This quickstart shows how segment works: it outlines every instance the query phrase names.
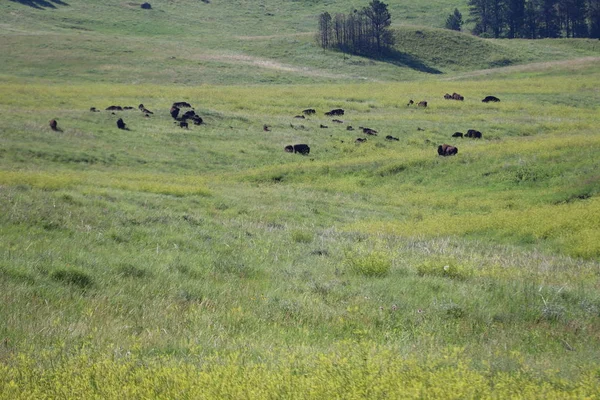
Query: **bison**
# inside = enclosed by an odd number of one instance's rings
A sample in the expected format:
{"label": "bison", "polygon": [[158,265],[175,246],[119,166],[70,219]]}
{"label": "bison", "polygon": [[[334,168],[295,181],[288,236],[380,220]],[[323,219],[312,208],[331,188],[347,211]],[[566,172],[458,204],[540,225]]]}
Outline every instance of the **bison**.
{"label": "bison", "polygon": [[352,131],[355,129],[351,126],[347,126],[346,129],[348,131]]}
{"label": "bison", "polygon": [[357,138],[355,141],[355,143],[365,143],[367,140],[367,138]]}
{"label": "bison", "polygon": [[320,128],[324,129],[328,128],[328,126],[321,124],[320,123]]}
{"label": "bison", "polygon": [[117,121],[117,125],[118,129],[125,129],[126,124],[124,122],[122,118],[119,118]]}
{"label": "bison", "polygon": [[142,3],[140,7],[143,9],[150,9],[152,8],[150,3],[144,2],[146,3]]}
{"label": "bison", "polygon": [[363,133],[369,135],[376,136],[378,132],[376,130],[366,127],[360,127],[361,130],[362,128]]}
{"label": "bison", "polygon": [[492,102],[500,102],[500,99],[494,96],[487,96],[481,101],[485,103]]}
{"label": "bison", "polygon": [[427,101],[420,101],[417,105],[420,107],[427,107],[428,104]]}
{"label": "bison", "polygon": [[444,99],[449,100],[453,99],[452,98],[452,95],[451,95],[447,93],[444,95]]}
{"label": "bison", "polygon": [[297,144],[295,145],[291,145],[285,146],[284,150],[287,152],[292,153],[299,153],[303,155],[308,155],[310,152],[310,148],[308,145],[304,144]]}
{"label": "bison", "polygon": [[174,106],[172,106],[170,110],[170,115],[171,113],[172,118],[177,119],[178,115],[179,115],[180,109],[178,107]]}
{"label": "bison", "polygon": [[387,135],[386,138],[386,140],[395,141],[399,141],[399,138],[391,136],[392,135]]}
{"label": "bison", "polygon": [[199,125],[203,124],[203,120],[200,116],[196,115],[192,118],[192,120],[195,125]]}
{"label": "bison", "polygon": [[463,138],[463,133],[461,132],[454,132],[456,133],[452,134],[452,137],[458,138],[457,137]]}
{"label": "bison", "polygon": [[479,131],[473,129],[469,129],[465,135],[464,136],[468,138],[472,138],[481,139],[482,137],[482,133]]}
{"label": "bison", "polygon": [[458,149],[455,147],[447,144],[443,144],[438,146],[438,154],[441,156],[450,156],[455,155],[458,153]]}
{"label": "bison", "polygon": [[411,98],[407,104],[407,106],[410,106],[414,104],[414,102]]}
{"label": "bison", "polygon": [[[189,126],[187,122],[185,121],[179,121],[178,125],[181,129],[182,128],[188,129],[188,125]],[[176,121],[175,123],[177,123]]]}
{"label": "bison", "polygon": [[100,111],[95,108],[97,107],[90,107],[90,112],[98,112]]}
{"label": "bison", "polygon": [[176,102],[172,104],[172,107],[183,108],[191,108],[191,107],[190,103],[184,102]]}
{"label": "bison", "polygon": [[124,109],[120,106],[113,105],[108,107],[105,109],[108,111],[121,111]]}
{"label": "bison", "polygon": [[462,101],[464,100],[464,97],[461,95],[457,93],[453,93],[452,95],[452,99]]}
{"label": "bison", "polygon": [[334,109],[330,111],[325,113],[326,116],[340,116],[344,115],[345,111],[342,109]]}
{"label": "bison", "polygon": [[305,116],[303,115],[297,115],[293,117],[296,119],[305,119]]}
{"label": "bison", "polygon": [[306,109],[301,112],[305,115],[312,115],[316,114],[316,110],[314,109]]}
{"label": "bison", "polygon": [[190,110],[186,112],[181,116],[181,119],[185,120],[187,119],[191,119],[195,117],[196,115],[194,111],[192,110]]}
{"label": "bison", "polygon": [[57,121],[54,119],[53,119],[49,121],[49,125],[50,127],[53,131],[57,131],[58,129],[57,125]]}

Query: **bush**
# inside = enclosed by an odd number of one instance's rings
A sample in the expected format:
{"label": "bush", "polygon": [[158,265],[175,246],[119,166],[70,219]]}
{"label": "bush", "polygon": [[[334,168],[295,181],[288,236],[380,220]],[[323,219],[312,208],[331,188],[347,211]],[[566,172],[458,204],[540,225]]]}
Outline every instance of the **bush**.
{"label": "bush", "polygon": [[384,254],[380,252],[374,252],[364,255],[360,255],[354,254],[346,256],[346,263],[351,272],[368,277],[378,277],[387,275],[391,269],[392,261]]}
{"label": "bush", "polygon": [[313,235],[311,232],[299,230],[296,230],[291,233],[292,240],[297,243],[311,243],[313,240]]}

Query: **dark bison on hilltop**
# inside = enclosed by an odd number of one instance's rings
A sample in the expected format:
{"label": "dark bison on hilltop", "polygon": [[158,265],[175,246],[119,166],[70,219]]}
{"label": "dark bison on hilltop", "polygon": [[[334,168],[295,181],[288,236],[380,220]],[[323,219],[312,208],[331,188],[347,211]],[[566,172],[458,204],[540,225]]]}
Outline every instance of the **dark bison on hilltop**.
{"label": "dark bison on hilltop", "polygon": [[345,112],[343,109],[334,109],[330,111],[325,113],[326,116],[343,116]]}
{"label": "dark bison on hilltop", "polygon": [[452,137],[458,138],[457,137],[463,138],[463,133],[461,132],[454,132],[456,133],[452,134]]}
{"label": "dark bison on hilltop", "polygon": [[125,129],[126,124],[124,122],[122,118],[119,118],[117,121],[117,127],[120,129]]}
{"label": "dark bison on hilltop", "polygon": [[464,136],[464,137],[471,138],[481,139],[482,137],[482,133],[479,131],[473,129],[469,129],[465,135]]}
{"label": "dark bison on hilltop", "polygon": [[295,145],[291,145],[285,146],[284,150],[287,152],[292,153],[299,153],[303,155],[308,155],[310,152],[310,148],[308,145],[304,144],[297,144]]}
{"label": "dark bison on hilltop", "polygon": [[314,109],[306,109],[301,112],[305,115],[312,115],[316,114],[316,110]]}
{"label": "dark bison on hilltop", "polygon": [[500,99],[494,96],[487,96],[481,101],[485,103],[492,102],[500,102]]}
{"label": "dark bison on hilltop", "polygon": [[438,147],[438,154],[441,156],[450,156],[455,155],[458,153],[458,149],[455,147],[447,144],[443,144],[439,146]]}

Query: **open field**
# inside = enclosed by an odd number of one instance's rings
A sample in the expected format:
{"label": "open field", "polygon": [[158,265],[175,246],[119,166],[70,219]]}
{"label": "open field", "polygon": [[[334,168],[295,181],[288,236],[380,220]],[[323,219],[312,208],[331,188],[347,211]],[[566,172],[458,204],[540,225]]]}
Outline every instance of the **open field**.
{"label": "open field", "polygon": [[[150,15],[127,3],[76,1],[38,8],[11,1],[0,6],[0,73],[0,398],[510,398],[597,398],[600,394],[600,153],[600,73],[598,44],[593,41],[495,41],[439,30],[436,15],[447,15],[440,0],[436,13],[391,1],[390,10],[407,16],[397,22],[398,54],[394,60],[370,60],[321,51],[312,43],[312,16],[346,2],[270,1],[195,2],[182,0],[154,4]],[[189,101],[205,123],[181,130],[168,113],[174,101]],[[456,157],[438,157],[436,147],[443,142],[459,147]],[[309,156],[283,152],[284,145],[309,143]],[[451,134],[472,129],[482,131],[483,139],[451,138]],[[342,123],[335,123],[324,112],[343,107]],[[112,114],[104,109],[112,104],[136,108]],[[444,92],[464,94],[465,101],[443,100]],[[406,105],[409,99],[429,101],[427,109]],[[318,113],[305,119],[293,118],[309,107]],[[365,136],[358,126],[378,130],[378,136]],[[136,107],[142,103],[155,114],[145,117]],[[500,103],[481,103],[488,94],[501,98]],[[50,119],[58,121],[58,132],[47,126]],[[119,116],[129,129],[116,129]],[[256,27],[265,18],[273,23]]]}

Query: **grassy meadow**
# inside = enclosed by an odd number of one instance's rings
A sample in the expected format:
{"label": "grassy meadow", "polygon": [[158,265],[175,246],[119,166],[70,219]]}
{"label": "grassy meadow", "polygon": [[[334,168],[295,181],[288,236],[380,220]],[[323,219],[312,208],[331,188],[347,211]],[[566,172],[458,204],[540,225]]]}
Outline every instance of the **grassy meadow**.
{"label": "grassy meadow", "polygon": [[[593,40],[513,41],[485,40],[440,29],[447,14],[460,4],[446,0],[424,5],[389,0],[398,42],[394,59],[371,60],[325,52],[313,43],[314,19],[320,12],[363,6],[363,2],[311,1],[152,2],[153,10],[144,13],[134,2],[20,1],[0,3],[0,262],[0,398],[115,398],[370,398],[597,398],[600,394],[600,148],[600,46]],[[181,130],[168,112],[174,101],[190,101],[205,124]],[[309,143],[309,156],[283,152],[284,145]],[[460,149],[455,157],[438,157],[436,147],[445,142]],[[483,132],[482,140],[450,137],[469,128]],[[375,129],[379,133],[356,145],[360,126]],[[339,124],[323,114],[335,107],[347,111]],[[103,109],[112,104],[136,108],[112,113]],[[408,99],[429,101],[427,109],[407,105]],[[464,101],[443,100],[444,93],[462,93]],[[316,116],[293,118],[306,108],[316,108]],[[148,118],[136,109],[141,102],[154,113]],[[481,103],[488,94],[501,98],[500,103]],[[117,130],[116,118],[123,118],[129,129]],[[50,119],[58,121],[58,132],[47,126]]]}

